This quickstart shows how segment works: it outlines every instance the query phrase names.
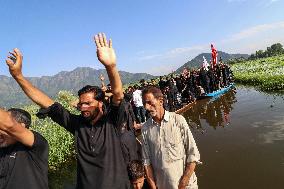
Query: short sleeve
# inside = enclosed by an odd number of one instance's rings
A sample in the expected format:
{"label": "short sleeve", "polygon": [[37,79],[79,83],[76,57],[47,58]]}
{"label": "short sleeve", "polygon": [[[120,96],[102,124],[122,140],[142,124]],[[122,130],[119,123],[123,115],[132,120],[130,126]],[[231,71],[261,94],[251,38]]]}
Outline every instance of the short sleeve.
{"label": "short sleeve", "polygon": [[37,158],[33,158],[35,159],[39,159],[44,162],[47,162],[48,160],[48,148],[49,148],[47,140],[40,134],[34,131],[32,131],[34,135],[34,142],[32,146],[31,147],[30,153]]}

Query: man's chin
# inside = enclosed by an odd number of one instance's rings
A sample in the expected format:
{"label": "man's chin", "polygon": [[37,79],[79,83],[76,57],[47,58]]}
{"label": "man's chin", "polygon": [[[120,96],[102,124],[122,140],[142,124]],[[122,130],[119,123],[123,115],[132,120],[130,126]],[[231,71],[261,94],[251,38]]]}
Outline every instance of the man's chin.
{"label": "man's chin", "polygon": [[153,118],[157,116],[157,113],[155,112],[150,112],[151,117]]}
{"label": "man's chin", "polygon": [[83,119],[88,122],[92,121],[92,117],[90,116],[83,116]]}

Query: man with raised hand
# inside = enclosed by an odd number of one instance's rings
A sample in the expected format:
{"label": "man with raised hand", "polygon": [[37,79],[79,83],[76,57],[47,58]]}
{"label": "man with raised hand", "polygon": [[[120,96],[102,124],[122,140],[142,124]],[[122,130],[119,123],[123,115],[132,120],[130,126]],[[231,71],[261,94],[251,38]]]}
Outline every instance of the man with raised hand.
{"label": "man with raised hand", "polygon": [[29,130],[29,127],[31,123],[31,117],[29,113],[21,109],[16,109],[14,108],[7,111],[0,109],[0,189],[13,189],[17,188],[26,189],[48,189],[48,142],[37,132]]}
{"label": "man with raised hand", "polygon": [[108,75],[112,89],[113,96],[111,104],[105,112],[103,106],[104,94],[100,87],[87,85],[78,91],[79,99],[78,108],[81,112],[81,115],[73,115],[60,104],[55,102],[25,79],[21,72],[22,62],[22,56],[19,50],[15,49],[12,54],[15,60],[15,64],[8,63],[11,74],[29,98],[42,108],[38,114],[39,117],[43,117],[48,116],[75,136],[75,144],[77,159],[77,184],[76,188],[85,189],[93,188],[102,189],[126,189],[130,188],[130,183],[127,171],[127,166],[125,162],[121,146],[120,134],[126,121],[127,113],[123,111],[125,105],[122,84],[116,65],[116,57],[111,40],[107,40],[105,34],[101,33],[95,36],[95,41],[97,48],[97,56],[99,61],[104,65]]}

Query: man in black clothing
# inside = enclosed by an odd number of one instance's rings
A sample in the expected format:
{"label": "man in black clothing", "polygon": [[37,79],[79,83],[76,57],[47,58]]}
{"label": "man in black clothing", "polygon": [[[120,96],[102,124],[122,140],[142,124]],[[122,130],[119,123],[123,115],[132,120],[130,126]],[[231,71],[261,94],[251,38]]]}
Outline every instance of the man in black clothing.
{"label": "man in black clothing", "polygon": [[[37,116],[43,117],[47,115],[75,136],[75,144],[77,159],[77,189],[84,189],[94,188],[99,189],[130,189],[130,183],[127,171],[127,166],[123,154],[123,144],[120,137],[127,128],[127,112],[123,111],[127,109],[123,94],[122,83],[116,65],[116,57],[111,40],[107,40],[105,34],[101,33],[95,36],[95,41],[97,48],[97,55],[98,59],[104,66],[108,75],[112,89],[113,95],[111,99],[111,103],[105,110],[103,104],[104,94],[100,88],[95,86],[85,86],[78,92],[79,98],[78,108],[81,112],[81,115],[73,115],[60,104],[55,102],[25,79],[21,72],[22,58],[17,48],[15,54],[16,64],[9,65],[10,71],[12,75],[29,98],[42,108]],[[127,140],[130,140],[128,135]]]}
{"label": "man in black clothing", "polygon": [[0,189],[13,189],[17,188],[26,189],[48,189],[48,142],[38,133],[28,129],[31,122],[31,117],[29,113],[20,109],[11,109],[7,111],[0,109]]}

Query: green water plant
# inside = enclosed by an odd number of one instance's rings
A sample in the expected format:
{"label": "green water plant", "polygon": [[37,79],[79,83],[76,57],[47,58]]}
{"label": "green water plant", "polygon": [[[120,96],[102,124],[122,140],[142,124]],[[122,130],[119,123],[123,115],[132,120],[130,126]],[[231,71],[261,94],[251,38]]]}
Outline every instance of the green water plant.
{"label": "green water plant", "polygon": [[280,56],[275,56],[271,57],[258,59],[254,60],[249,60],[241,62],[237,64],[232,65],[232,69],[234,73],[236,82],[240,82],[238,83],[253,85],[258,87],[262,90],[267,91],[273,91],[284,90],[284,55],[278,55]]}

